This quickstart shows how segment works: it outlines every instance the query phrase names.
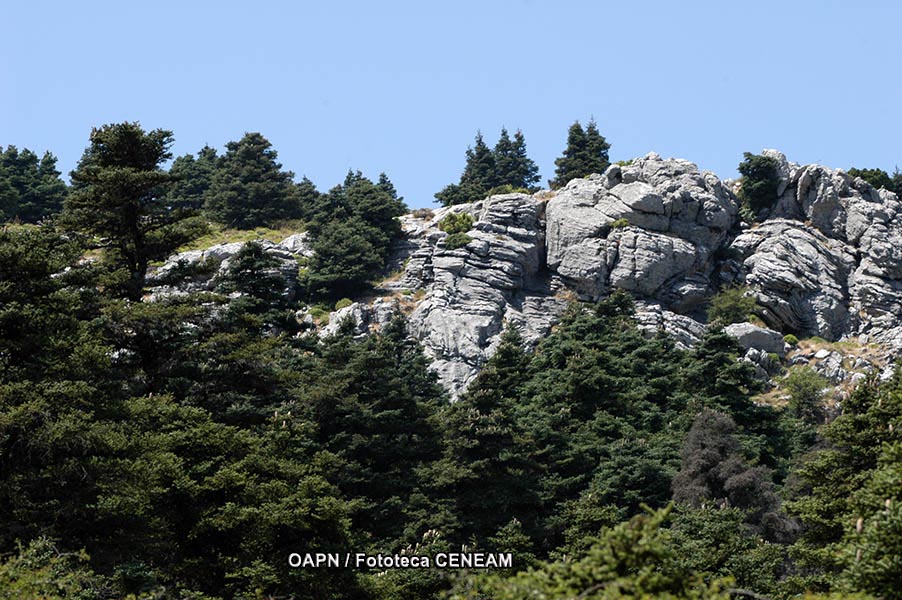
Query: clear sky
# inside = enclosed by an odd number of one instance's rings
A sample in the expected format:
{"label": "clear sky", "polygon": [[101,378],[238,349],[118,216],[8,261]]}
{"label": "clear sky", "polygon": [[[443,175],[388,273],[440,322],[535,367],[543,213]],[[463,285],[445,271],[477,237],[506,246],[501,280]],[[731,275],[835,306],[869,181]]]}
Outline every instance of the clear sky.
{"label": "clear sky", "polygon": [[260,131],[272,142],[284,166],[313,180],[322,191],[341,181],[350,167],[373,177],[385,170],[412,207],[430,205],[433,193],[459,177],[466,149],[479,128],[493,145],[501,126],[524,131],[530,156],[539,164],[544,181],[551,177],[571,122],[594,117],[611,146],[612,161],[653,152],[690,159],[723,177],[734,177],[743,152],[777,147],[798,163],[902,169],[902,129],[897,115],[902,97],[902,2],[776,1],[484,1],[234,2],[171,1],[3,1],[0,6],[0,144],[53,151],[66,174],[76,165],[92,126],[127,120],[174,131],[176,154],[195,152],[206,143],[218,148],[248,131]]}

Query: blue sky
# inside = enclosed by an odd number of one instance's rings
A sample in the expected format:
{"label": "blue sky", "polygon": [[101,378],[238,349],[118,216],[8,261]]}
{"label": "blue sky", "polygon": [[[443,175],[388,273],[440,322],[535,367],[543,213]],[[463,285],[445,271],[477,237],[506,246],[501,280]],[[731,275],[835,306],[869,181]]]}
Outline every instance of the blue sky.
{"label": "blue sky", "polygon": [[174,131],[176,155],[196,151],[206,143],[218,148],[248,131],[261,131],[273,144],[283,165],[328,190],[352,167],[373,176],[385,170],[412,207],[430,205],[433,193],[458,177],[477,128],[492,145],[501,127],[524,130],[530,155],[539,164],[544,181],[553,175],[553,161],[562,151],[569,124],[594,117],[611,146],[612,161],[652,152],[689,159],[723,177],[732,177],[743,152],[777,147],[797,162],[818,162],[831,166],[902,167],[899,60],[902,55],[902,2],[592,2],[588,1],[322,2],[62,2],[5,2],[0,9],[0,143],[55,153],[64,172],[71,171],[85,147],[92,125],[129,120]]}

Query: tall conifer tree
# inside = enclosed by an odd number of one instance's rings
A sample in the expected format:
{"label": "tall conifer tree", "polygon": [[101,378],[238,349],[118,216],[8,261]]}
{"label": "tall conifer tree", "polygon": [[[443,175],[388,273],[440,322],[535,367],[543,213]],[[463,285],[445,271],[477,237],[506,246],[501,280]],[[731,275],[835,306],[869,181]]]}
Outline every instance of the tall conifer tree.
{"label": "tall conifer tree", "polygon": [[259,133],[247,133],[240,141],[227,143],[227,149],[213,178],[206,202],[207,213],[215,220],[228,226],[244,229],[270,224],[279,220],[299,217],[301,212],[296,187],[293,181],[294,173],[282,170],[282,166],[277,160],[277,154],[268,140]]}

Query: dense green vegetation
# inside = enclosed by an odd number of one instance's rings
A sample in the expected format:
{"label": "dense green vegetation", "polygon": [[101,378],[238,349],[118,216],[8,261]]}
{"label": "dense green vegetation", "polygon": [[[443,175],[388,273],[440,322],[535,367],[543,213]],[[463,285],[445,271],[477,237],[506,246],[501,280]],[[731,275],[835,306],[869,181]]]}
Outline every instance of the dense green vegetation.
{"label": "dense green vegetation", "polygon": [[853,177],[861,177],[875,188],[880,189],[882,188],[892,192],[897,192],[902,191],[902,173],[897,169],[892,176],[882,169],[876,168],[866,168],[862,169],[854,168],[850,168],[847,173]]}
{"label": "dense green vegetation", "polygon": [[466,164],[458,184],[450,184],[434,195],[443,206],[478,201],[494,193],[509,193],[515,191],[536,191],[535,185],[540,179],[537,165],[527,156],[525,138],[521,131],[517,130],[512,141],[506,129],[502,128],[497,144],[491,150],[486,144],[481,133],[477,133],[473,147],[466,149]]}
{"label": "dense green vegetation", "polygon": [[18,221],[26,223],[35,223],[60,211],[67,192],[66,185],[60,178],[60,173],[56,168],[56,157],[47,151],[40,159],[34,152],[27,149],[20,151],[14,146],[8,146],[5,151],[0,152],[0,221]]}
{"label": "dense green vegetation", "polygon": [[[67,194],[59,194],[58,176],[19,189],[47,189],[28,205],[49,207],[66,195],[61,217],[0,230],[0,598],[240,598],[395,599],[834,598],[901,598],[898,578],[902,563],[902,372],[884,383],[872,378],[858,387],[831,423],[818,407],[824,379],[802,368],[785,378],[791,401],[781,409],[752,401],[762,388],[733,339],[715,327],[690,351],[679,350],[672,339],[637,328],[630,296],[618,292],[596,304],[573,303],[553,332],[528,351],[517,327],[507,326],[495,353],[458,401],[450,403],[400,314],[371,336],[355,337],[352,323],[339,323],[335,335],[304,332],[294,312],[314,296],[345,307],[385,264],[404,206],[389,178],[350,172],[343,183],[322,194],[308,181],[292,183],[261,136],[249,134],[219,158],[209,147],[164,169],[173,134],[126,123],[95,129]],[[276,261],[254,242],[243,246],[213,290],[142,301],[148,265],[203,231],[203,216],[220,192],[224,208],[247,192],[257,199],[240,210],[252,222],[272,223],[289,215],[304,218],[316,253],[291,294]],[[513,553],[513,568],[501,570],[292,568],[287,559],[292,552],[435,553],[462,549]],[[755,307],[741,288],[729,288],[713,303],[711,319],[722,324],[745,318]],[[473,221],[463,212],[441,222],[449,236],[465,236]],[[226,177],[222,168],[247,169],[248,179]]]}

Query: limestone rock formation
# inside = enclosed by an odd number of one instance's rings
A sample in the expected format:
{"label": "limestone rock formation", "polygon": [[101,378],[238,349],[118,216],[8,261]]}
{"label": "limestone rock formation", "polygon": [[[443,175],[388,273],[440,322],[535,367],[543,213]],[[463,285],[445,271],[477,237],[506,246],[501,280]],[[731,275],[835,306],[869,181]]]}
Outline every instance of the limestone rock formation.
{"label": "limestone rock formation", "polygon": [[[418,240],[408,245],[412,249],[402,281],[402,285],[426,290],[425,296],[410,316],[410,330],[424,345],[443,384],[454,394],[463,389],[491,354],[506,323],[517,324],[526,340],[533,341],[546,334],[566,305],[566,301],[553,295],[542,269],[544,261],[544,202],[525,194],[507,194],[490,197],[484,201],[437,211],[428,225],[414,229],[407,236]],[[444,244],[446,234],[438,229],[438,225],[449,212],[468,212],[476,221],[468,234],[473,240],[463,248],[449,249]]]}
{"label": "limestone rock formation", "polygon": [[[148,273],[149,300],[201,291],[212,291],[228,270],[231,258],[243,248],[246,242],[234,242],[215,245],[205,249],[188,251],[176,254],[170,257],[160,266]],[[270,256],[276,258],[279,264],[279,271],[285,281],[285,296],[291,298],[294,294],[298,271],[297,257],[308,257],[312,255],[306,240],[306,233],[292,235],[277,244],[267,240],[256,240]]]}
{"label": "limestone rock formation", "polygon": [[781,357],[785,355],[786,351],[783,337],[779,332],[757,326],[751,323],[735,323],[724,328],[724,332],[736,339],[742,349],[747,351],[753,349],[763,352],[776,354]]}
{"label": "limestone rock formation", "polygon": [[736,199],[713,174],[701,171],[689,161],[662,158],[653,153],[624,166],[613,165],[603,174],[572,181],[547,203],[547,262],[549,269],[587,300],[597,300],[616,287],[659,302],[665,307],[684,314],[699,306],[710,292],[709,276],[714,267],[714,252],[725,239],[737,213]]}
{"label": "limestone rock formation", "polygon": [[[784,355],[783,335],[819,336],[828,342],[856,339],[863,349],[874,345],[902,351],[902,204],[896,196],[842,172],[817,165],[798,166],[776,151],[764,151],[777,161],[780,180],[777,197],[754,225],[741,222],[734,183],[725,183],[690,162],[651,154],[570,183],[556,192],[496,195],[479,202],[406,215],[400,220],[405,234],[394,249],[388,269],[395,274],[379,285],[369,301],[360,301],[332,314],[321,335],[333,334],[347,320],[358,336],[381,327],[399,310],[409,315],[409,332],[421,341],[442,383],[454,397],[462,391],[492,354],[506,324],[516,325],[530,344],[547,335],[571,300],[596,301],[616,289],[629,291],[636,300],[638,326],[651,332],[663,330],[673,335],[679,347],[691,347],[706,333],[706,310],[710,298],[722,285],[745,284],[753,291],[768,330],[747,323],[728,327],[763,377],[775,376],[774,354]],[[151,297],[213,289],[241,244],[235,243],[175,255],[151,274]],[[873,363],[854,355],[814,357],[793,348],[786,360],[794,364],[810,364],[835,381],[844,381],[892,362],[885,354]],[[266,251],[280,260],[289,287],[293,284],[299,258],[312,256],[304,232],[277,243],[262,242]],[[451,213],[468,213],[473,219],[469,243],[456,249],[448,246],[440,224]],[[312,316],[300,310],[298,319],[314,326]]]}
{"label": "limestone rock formation", "polygon": [[902,348],[902,205],[896,195],[885,190],[876,190],[862,179],[852,177],[843,171],[816,165],[801,166],[791,163],[780,153],[768,149],[765,153],[778,161],[781,178],[779,196],[766,222],[739,235],[730,246],[741,256],[746,280],[757,293],[758,300],[765,309],[763,317],[772,328],[804,335],[817,335],[832,340],[863,335],[896,349]]}

